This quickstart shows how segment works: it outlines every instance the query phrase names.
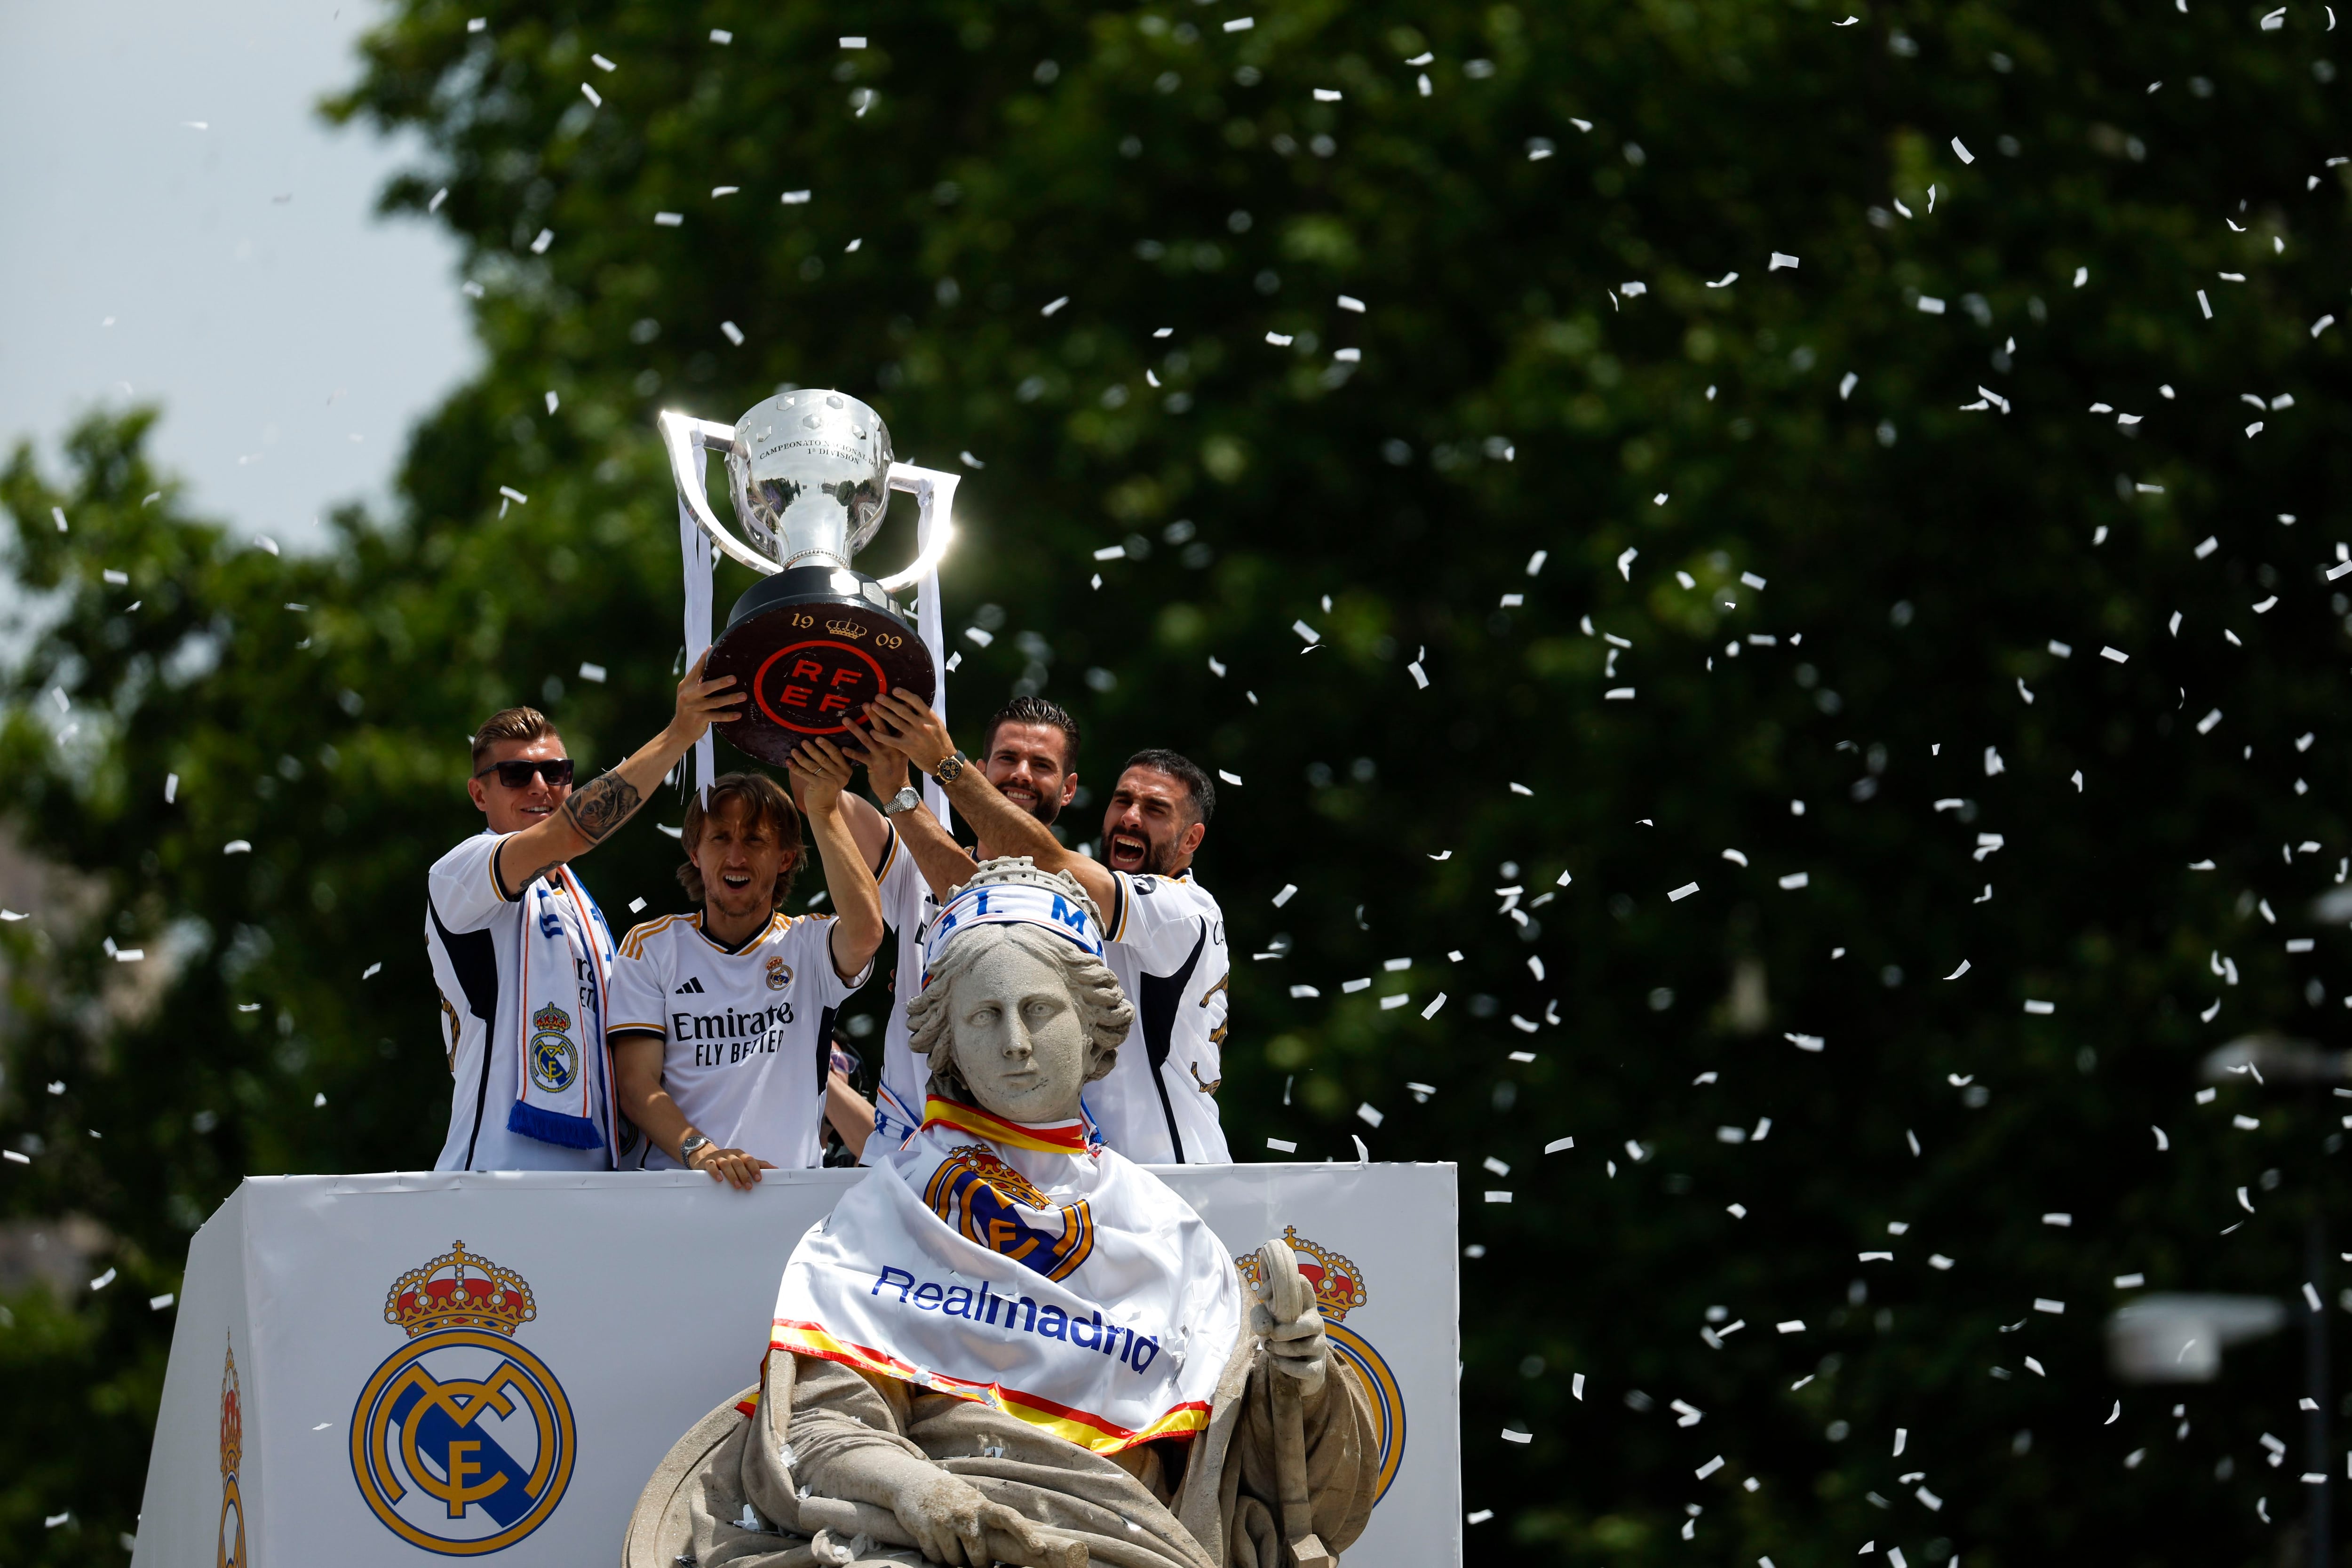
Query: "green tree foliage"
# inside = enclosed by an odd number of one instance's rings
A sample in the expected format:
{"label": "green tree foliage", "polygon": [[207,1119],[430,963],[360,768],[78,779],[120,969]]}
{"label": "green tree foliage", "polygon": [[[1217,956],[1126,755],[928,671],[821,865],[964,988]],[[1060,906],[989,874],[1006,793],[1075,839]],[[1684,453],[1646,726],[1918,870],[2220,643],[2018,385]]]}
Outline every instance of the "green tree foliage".
{"label": "green tree foliage", "polygon": [[[2339,810],[2345,601],[2324,578],[2342,470],[2344,198],[2332,44],[2317,8],[1961,5],[1842,8],[1728,0],[1479,6],[878,4],[841,8],[407,0],[331,114],[424,136],[425,158],[384,199],[460,237],[488,366],[415,432],[392,517],[340,516],[325,552],[285,556],[195,518],[140,456],[146,417],[85,426],[58,481],[20,452],[2,481],[16,574],[55,614],[7,680],[4,771],[16,829],[84,898],[9,927],[10,1014],[0,1204],[102,1220],[121,1278],[65,1312],[26,1297],[0,1350],[33,1420],[0,1438],[0,1556],[101,1562],[135,1507],[138,1465],[187,1234],[243,1173],[422,1165],[438,1146],[446,1087],[417,926],[424,867],[467,827],[461,737],[495,705],[543,699],[581,755],[608,763],[662,721],[677,655],[675,510],[651,420],[666,405],[723,420],[782,384],[836,385],[875,403],[914,462],[973,459],[947,612],[997,636],[961,643],[961,727],[1024,684],[1078,707],[1097,797],[1130,748],[1173,743],[1231,776],[1202,861],[1238,959],[1222,1101],[1235,1146],[1462,1164],[1465,1480],[1472,1543],[1570,1564],[1843,1563],[1867,1541],[1925,1562],[2268,1563],[2294,1551],[2306,1489],[2294,1341],[2234,1351],[2222,1383],[2179,1392],[2114,1385],[2098,1339],[2121,1277],[2301,1300],[2306,1224],[2325,1199],[2329,1111],[2243,1079],[2193,1102],[2201,1053],[2250,1028],[2341,1037],[2333,935],[2306,916],[2352,850]],[[669,844],[639,826],[586,867],[607,905],[665,895]]]}

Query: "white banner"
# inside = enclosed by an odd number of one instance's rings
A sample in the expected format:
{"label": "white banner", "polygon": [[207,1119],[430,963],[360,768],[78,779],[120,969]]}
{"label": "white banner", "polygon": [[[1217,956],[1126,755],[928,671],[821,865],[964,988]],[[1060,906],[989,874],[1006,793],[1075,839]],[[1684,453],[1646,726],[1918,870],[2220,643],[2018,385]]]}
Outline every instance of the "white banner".
{"label": "white banner", "polygon": [[[404,1568],[496,1552],[501,1564],[585,1565],[613,1561],[638,1492],[671,1444],[716,1404],[755,1381],[782,1265],[800,1237],[864,1172],[773,1172],[754,1194],[736,1194],[695,1173],[424,1174],[248,1179],[193,1240],[144,1497],[133,1568],[306,1568],[316,1563]],[[1259,1165],[1157,1168],[1238,1258],[1268,1237],[1288,1236],[1318,1293],[1336,1348],[1359,1364],[1381,1416],[1384,1488],[1370,1530],[1345,1556],[1349,1568],[1453,1568],[1460,1563],[1455,1180],[1452,1165]]]}

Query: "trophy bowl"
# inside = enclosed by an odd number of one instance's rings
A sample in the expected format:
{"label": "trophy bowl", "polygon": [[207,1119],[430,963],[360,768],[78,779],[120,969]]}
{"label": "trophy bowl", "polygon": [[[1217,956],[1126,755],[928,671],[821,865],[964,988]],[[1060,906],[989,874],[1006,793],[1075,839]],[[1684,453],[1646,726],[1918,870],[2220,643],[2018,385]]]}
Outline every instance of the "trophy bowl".
{"label": "trophy bowl", "polygon": [[[912,583],[935,563],[948,530],[942,525],[915,566],[886,583],[851,568],[851,560],[880,527],[893,488],[923,489],[940,480],[951,494],[953,479],[894,464],[889,432],[870,406],[839,391],[801,389],[755,404],[731,428],[663,416],[682,492],[697,520],[724,552],[767,575],[739,599],[709,652],[705,676],[734,675],[751,699],[740,717],[714,726],[735,748],[779,766],[809,737],[841,738],[868,701],[896,689],[932,702],[939,676],[933,655],[889,590]],[[724,453],[741,542],[719,525],[702,494],[698,446]]]}

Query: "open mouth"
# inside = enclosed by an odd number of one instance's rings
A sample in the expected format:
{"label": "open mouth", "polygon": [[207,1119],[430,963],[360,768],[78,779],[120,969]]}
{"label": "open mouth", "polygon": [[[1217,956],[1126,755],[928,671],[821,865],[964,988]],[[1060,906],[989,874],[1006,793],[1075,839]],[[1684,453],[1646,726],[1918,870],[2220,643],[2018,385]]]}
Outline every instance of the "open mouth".
{"label": "open mouth", "polygon": [[740,873],[730,872],[722,874],[721,879],[724,885],[731,890],[740,891],[748,889],[751,879],[748,873]]}
{"label": "open mouth", "polygon": [[1039,797],[1035,791],[1021,784],[1007,784],[999,791],[1008,800],[1025,808],[1034,807]]}
{"label": "open mouth", "polygon": [[1115,832],[1108,836],[1106,845],[1108,862],[1114,868],[1129,871],[1139,869],[1146,863],[1150,851],[1149,842],[1140,836],[1123,832]]}

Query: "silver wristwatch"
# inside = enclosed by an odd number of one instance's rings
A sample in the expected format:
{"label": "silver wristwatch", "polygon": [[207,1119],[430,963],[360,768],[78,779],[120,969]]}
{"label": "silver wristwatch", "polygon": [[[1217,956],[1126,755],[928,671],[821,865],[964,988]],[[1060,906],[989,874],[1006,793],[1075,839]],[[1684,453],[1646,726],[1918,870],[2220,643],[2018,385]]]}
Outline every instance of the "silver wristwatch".
{"label": "silver wristwatch", "polygon": [[920,796],[912,784],[904,786],[880,808],[886,816],[894,816],[917,806],[920,803]]}
{"label": "silver wristwatch", "polygon": [[710,1145],[711,1140],[697,1131],[690,1133],[680,1142],[679,1161],[682,1165],[691,1169],[692,1155],[700,1149]]}

